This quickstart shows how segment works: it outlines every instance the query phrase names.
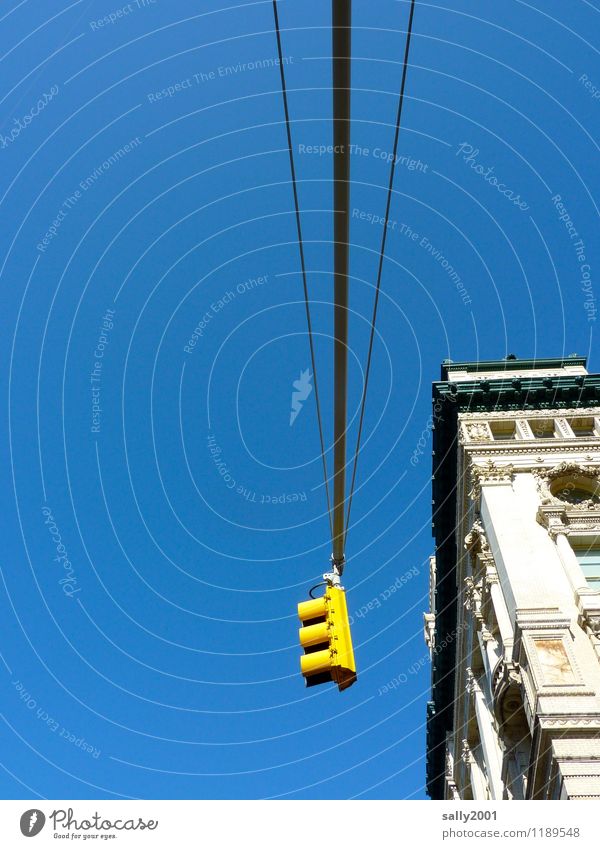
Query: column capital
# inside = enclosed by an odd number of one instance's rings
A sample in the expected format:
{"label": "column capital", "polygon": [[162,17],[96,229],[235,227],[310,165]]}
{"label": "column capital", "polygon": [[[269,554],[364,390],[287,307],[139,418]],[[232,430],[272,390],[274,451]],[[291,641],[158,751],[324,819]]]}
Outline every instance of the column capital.
{"label": "column capital", "polygon": [[536,519],[539,524],[546,529],[552,540],[556,542],[559,535],[568,536],[569,531],[567,523],[568,521],[565,511],[565,506],[551,505],[540,505],[537,511]]}
{"label": "column capital", "polygon": [[484,642],[491,642],[489,641],[497,642],[497,641],[493,634],[490,632],[485,623],[482,623],[481,630],[481,635]]}
{"label": "column capital", "polygon": [[468,496],[474,501],[478,501],[481,495],[482,487],[484,486],[511,485],[515,470],[513,464],[498,465],[491,460],[484,464],[472,464],[469,468],[471,484],[471,489]]}
{"label": "column capital", "polygon": [[499,584],[500,582],[498,573],[495,567],[492,563],[487,563],[486,568],[485,581],[486,587],[490,587],[493,584]]}

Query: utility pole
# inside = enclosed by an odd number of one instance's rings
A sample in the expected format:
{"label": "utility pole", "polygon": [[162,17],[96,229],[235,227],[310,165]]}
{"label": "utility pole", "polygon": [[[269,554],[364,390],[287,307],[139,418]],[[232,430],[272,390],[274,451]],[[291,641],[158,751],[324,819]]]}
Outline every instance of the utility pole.
{"label": "utility pole", "polygon": [[332,22],[334,185],[334,412],[333,545],[332,563],[334,572],[341,575],[344,565],[346,462],[348,301],[349,237],[351,81],[351,0],[332,0]]}

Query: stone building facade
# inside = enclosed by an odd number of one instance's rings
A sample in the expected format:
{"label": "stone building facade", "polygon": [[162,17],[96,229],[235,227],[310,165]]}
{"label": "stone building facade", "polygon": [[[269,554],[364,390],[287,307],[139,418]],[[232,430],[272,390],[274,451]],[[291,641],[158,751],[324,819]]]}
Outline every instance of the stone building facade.
{"label": "stone building facade", "polygon": [[432,691],[427,720],[427,788],[433,799],[600,799],[600,375],[588,375],[584,357],[553,360],[506,360],[484,363],[443,363],[442,380],[432,386],[436,425],[433,436],[433,526],[437,552],[431,560],[430,611],[425,614],[425,637],[432,657]]}

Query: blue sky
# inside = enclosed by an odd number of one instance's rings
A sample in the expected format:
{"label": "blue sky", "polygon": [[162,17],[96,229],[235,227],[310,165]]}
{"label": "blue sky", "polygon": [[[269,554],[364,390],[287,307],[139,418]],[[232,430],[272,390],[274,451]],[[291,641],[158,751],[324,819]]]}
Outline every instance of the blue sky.
{"label": "blue sky", "polygon": [[[13,2],[0,7],[0,172],[2,324],[2,515],[0,795],[5,798],[425,798],[425,714],[430,672],[422,632],[431,551],[430,388],[442,360],[587,354],[592,372],[599,255],[597,139],[600,114],[599,9],[585,0],[520,2],[417,3],[371,381],[345,572],[359,678],[343,695],[332,686],[305,689],[299,671],[296,607],[327,567],[330,551],[313,391],[290,426],[293,384],[310,365],[271,3],[194,2]],[[354,444],[397,102],[408,2],[354,2],[349,443]],[[326,439],[331,444],[332,352],[332,199],[331,124],[329,4],[283,0],[280,15]]]}

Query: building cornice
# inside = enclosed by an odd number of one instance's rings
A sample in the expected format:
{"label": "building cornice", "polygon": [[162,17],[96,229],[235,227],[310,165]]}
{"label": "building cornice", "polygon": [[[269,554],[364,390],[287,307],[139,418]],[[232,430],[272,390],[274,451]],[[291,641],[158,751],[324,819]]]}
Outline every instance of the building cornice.
{"label": "building cornice", "polygon": [[457,412],[482,412],[544,410],[562,411],[568,408],[578,409],[587,406],[597,406],[600,399],[600,375],[562,375],[550,377],[535,376],[531,377],[482,379],[471,381],[449,382],[437,382],[433,384],[433,399],[455,406]]}

